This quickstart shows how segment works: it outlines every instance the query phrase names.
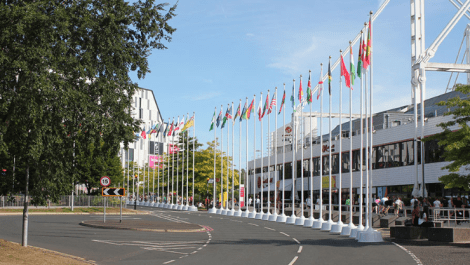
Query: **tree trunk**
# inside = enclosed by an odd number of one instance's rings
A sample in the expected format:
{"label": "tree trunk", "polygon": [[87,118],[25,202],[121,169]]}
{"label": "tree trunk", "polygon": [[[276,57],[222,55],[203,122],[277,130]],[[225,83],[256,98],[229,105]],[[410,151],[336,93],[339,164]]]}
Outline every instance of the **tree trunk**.
{"label": "tree trunk", "polygon": [[29,176],[29,164],[26,169],[26,177],[25,196],[24,202],[23,221],[22,240],[22,246],[27,247],[28,235],[28,203],[29,205],[28,196]]}

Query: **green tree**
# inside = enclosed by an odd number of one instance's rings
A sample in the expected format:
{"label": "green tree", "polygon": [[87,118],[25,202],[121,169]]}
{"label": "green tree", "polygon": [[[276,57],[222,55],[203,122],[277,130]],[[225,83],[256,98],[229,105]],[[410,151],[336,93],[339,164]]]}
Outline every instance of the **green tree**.
{"label": "green tree", "polygon": [[[470,170],[470,91],[470,86],[466,85],[457,85],[455,90],[467,95],[467,99],[463,99],[458,96],[450,99],[445,102],[443,101],[438,103],[439,106],[447,106],[451,111],[444,114],[446,116],[452,115],[453,120],[438,124],[444,131],[423,140],[423,141],[438,140],[438,144],[444,148],[444,160],[452,162],[441,169],[447,169],[450,173],[438,178],[445,186],[445,188],[462,188],[466,190],[470,190],[470,174],[464,174],[454,173],[459,171],[461,167],[465,167],[467,171]],[[458,126],[458,130],[454,130],[456,125]]]}

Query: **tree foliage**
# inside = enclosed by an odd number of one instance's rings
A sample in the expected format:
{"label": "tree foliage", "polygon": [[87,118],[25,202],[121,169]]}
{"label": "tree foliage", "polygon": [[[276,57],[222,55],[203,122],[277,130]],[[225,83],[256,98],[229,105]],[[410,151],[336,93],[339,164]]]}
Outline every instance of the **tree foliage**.
{"label": "tree foliage", "polygon": [[[440,106],[447,106],[451,111],[444,114],[444,115],[448,116],[452,115],[453,120],[437,124],[445,131],[422,140],[424,141],[439,140],[438,144],[444,147],[444,155],[445,161],[450,161],[450,163],[441,169],[447,169],[450,173],[439,178],[440,181],[445,184],[445,188],[462,188],[466,190],[470,190],[470,174],[462,174],[454,173],[460,171],[461,167],[466,167],[466,170],[470,170],[470,97],[463,99],[458,96],[437,104]],[[467,95],[470,96],[470,86],[466,85],[457,85],[455,90]],[[458,130],[452,130],[456,125],[458,126]]]}

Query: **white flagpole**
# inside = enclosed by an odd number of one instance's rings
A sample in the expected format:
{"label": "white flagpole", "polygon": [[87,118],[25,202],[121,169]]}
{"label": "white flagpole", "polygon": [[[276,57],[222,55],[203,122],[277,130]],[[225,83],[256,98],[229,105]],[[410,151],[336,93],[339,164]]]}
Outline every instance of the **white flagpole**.
{"label": "white flagpole", "polygon": [[[342,219],[342,208],[341,210],[342,204],[341,200],[342,198],[342,76],[340,75],[339,81],[340,85],[339,96],[339,147],[339,181],[335,182],[339,182],[338,193],[338,202],[339,206],[338,211],[338,220],[335,225],[333,225],[330,231],[332,233],[341,233],[342,229],[344,225],[341,219]],[[342,50],[340,50],[340,56],[342,56]]]}
{"label": "white flagpole", "polygon": [[[310,150],[309,169],[310,173],[310,185],[309,190],[310,188],[310,216],[304,223],[304,227],[312,227],[313,223],[315,219],[313,215],[313,206],[314,208],[313,199],[313,168],[314,170],[313,161],[313,141],[312,120],[312,103],[313,102],[309,102],[310,108],[309,121],[310,125],[309,126],[310,138],[309,142]],[[313,94],[311,90],[310,90],[306,93],[310,92],[310,95],[307,95],[307,101],[309,97],[311,101],[313,101]],[[309,80],[311,80],[311,70],[309,70]]]}
{"label": "white flagpole", "polygon": [[[178,207],[178,210],[184,210],[184,161],[185,163],[184,154],[185,149],[184,140],[184,134],[182,131],[182,127],[178,130],[181,132],[182,136],[182,155],[181,166],[182,164],[181,171],[181,203]],[[183,121],[184,121],[185,120],[183,114]],[[189,121],[189,116],[186,116],[188,119]],[[184,122],[183,122],[183,126],[184,126]],[[178,125],[181,126],[181,125],[182,124]],[[177,148],[179,149],[179,147]],[[179,150],[178,151],[179,154]],[[179,143],[178,144],[179,146]]]}
{"label": "white flagpole", "polygon": [[[304,133],[303,114],[303,99],[301,96],[300,99],[299,103],[301,108],[300,109],[300,130],[299,134],[300,138],[301,162],[300,161],[301,173],[301,198],[300,211],[301,215],[299,219],[297,217],[295,225],[299,225],[303,226],[305,221],[304,212],[304,171],[303,166],[304,158],[303,153],[304,155],[304,148],[303,143],[304,145],[303,139],[305,135]],[[300,75],[300,79],[299,83],[301,87],[302,81],[302,75]]]}
{"label": "white flagpole", "polygon": [[[168,150],[167,155],[168,163],[167,170],[168,168],[167,185],[167,204],[165,208],[171,208],[171,203],[169,202],[170,198],[170,181],[169,183],[170,177],[170,140],[168,135],[167,134],[168,140]],[[174,116],[173,118],[173,122],[171,124],[175,123],[174,122]],[[169,124],[168,126],[170,126]],[[169,120],[170,122],[170,119]]]}
{"label": "white flagpole", "polygon": [[[287,218],[285,214],[285,139],[286,139],[285,135],[286,131],[285,130],[285,110],[286,106],[284,106],[283,113],[283,129],[281,137],[282,137],[283,147],[283,153],[282,172],[283,179],[282,182],[282,213],[277,217],[276,222],[285,223]],[[284,88],[284,94],[282,95],[285,95],[285,83],[283,84]],[[282,98],[281,100],[281,107],[282,105]]]}
{"label": "white flagpole", "polygon": [[[231,200],[232,204],[231,205],[231,209],[226,211],[228,216],[233,216],[234,214],[234,172],[234,136],[235,114],[233,114],[232,117],[233,122],[232,123],[232,179],[231,177],[232,185],[232,195]],[[232,101],[232,110],[234,110],[234,106]],[[229,190],[228,181],[227,183],[227,190]],[[228,205],[227,204],[227,209],[228,209]]]}
{"label": "white flagpole", "polygon": [[[264,158],[263,149],[263,121],[261,117],[260,121],[260,125],[261,145],[260,151],[261,155],[260,157],[261,161],[261,174],[260,178],[261,182],[261,188],[260,186],[261,192],[260,197],[260,210],[262,210],[258,213],[256,215],[255,219],[259,219],[261,220],[263,215],[264,215],[263,203],[264,203],[263,199],[264,199],[263,189],[264,181],[264,167],[263,163]],[[260,96],[261,98],[261,103],[263,99],[262,93],[262,91]],[[260,115],[261,111],[261,109],[259,109],[259,111],[258,115]]]}
{"label": "white flagpole", "polygon": [[[270,144],[270,112],[269,114],[270,106],[270,102],[268,101],[269,106],[268,104],[266,107],[267,107],[268,115],[267,113],[268,123],[268,146],[267,151],[268,149],[268,167],[267,165],[268,173],[267,171],[268,176],[267,178],[268,192],[267,197],[268,195],[267,202],[267,213],[262,215],[262,220],[269,220],[270,210],[270,184],[271,176],[270,171],[271,173],[270,166],[270,159],[271,161],[269,142]],[[269,89],[268,91],[268,99],[269,101]]]}
{"label": "white flagpole", "polygon": [[130,169],[129,160],[129,147],[128,145],[127,152],[127,181],[126,192],[127,200],[129,203],[129,173]]}
{"label": "white flagpole", "polygon": [[[193,156],[192,159],[193,157],[192,166],[193,164],[192,173],[192,184],[193,182],[192,189],[192,205],[187,209],[190,211],[198,211],[197,205],[196,207],[194,204],[195,197],[194,194],[194,184],[195,170],[194,172],[195,164],[195,156],[196,148],[195,144],[196,140],[195,135],[195,112],[193,112],[193,153],[192,151]],[[188,152],[187,150],[188,163],[187,170],[187,174],[189,175],[188,169],[189,167],[189,140],[187,143]],[[188,178],[187,180],[187,192],[188,190],[188,184],[189,186]],[[189,194],[187,194],[187,201],[189,197]],[[188,132],[188,141],[189,139],[189,130]]]}
{"label": "white flagpole", "polygon": [[[245,157],[246,161],[245,176],[245,185],[244,189],[245,197],[245,210],[241,215],[241,217],[245,217],[246,219],[250,213],[248,202],[249,194],[248,190],[249,186],[248,187],[249,179],[248,181],[249,176],[248,171],[248,159],[249,161],[248,154],[248,144],[249,140],[248,135],[248,119],[246,119],[246,152]],[[245,112],[249,112],[248,107],[249,107],[248,102],[248,97],[246,97],[246,103],[247,109],[246,107]],[[246,117],[248,117],[248,113],[246,113]]]}
{"label": "white flagpole", "polygon": [[[295,168],[296,160],[295,162],[296,141],[296,134],[295,113],[295,106],[293,106],[292,121],[292,195],[291,193],[292,201],[292,212],[291,216],[287,218],[286,223],[287,224],[295,224],[296,217],[295,212],[295,189],[296,179]],[[295,78],[293,81],[293,91],[292,98],[295,103]]]}
{"label": "white flagpole", "polygon": [[[214,116],[213,119],[214,125],[213,123],[214,135],[214,150],[213,148],[214,154],[214,162],[213,181],[213,196],[212,208],[207,212],[210,213],[215,214],[217,211],[216,206],[215,208],[216,202],[216,151],[217,147],[216,128],[217,130],[216,121],[216,116]],[[215,107],[215,115],[217,115],[217,107]]]}
{"label": "white flagpole", "polygon": [[[253,147],[253,152],[254,150],[253,159],[253,207],[253,212],[249,212],[248,218],[255,218],[257,213],[256,204],[256,118],[257,117],[253,116],[253,122],[254,120],[253,127],[254,132]],[[252,110],[256,109],[256,95],[254,95],[253,101],[253,105]],[[248,125],[248,121],[247,119],[247,123]]]}
{"label": "white flagpole", "polygon": [[[239,204],[238,211],[234,213],[234,216],[238,216],[239,218],[242,214],[241,207],[240,195],[241,189],[241,148],[241,137],[242,119],[242,113],[240,112],[239,129],[239,172],[239,195]],[[242,111],[241,104],[242,100],[240,99],[239,106],[240,106],[240,110],[241,112]],[[243,198],[245,203],[246,203],[245,199]],[[234,121],[235,123],[235,118]],[[232,201],[234,202],[233,199]]]}
{"label": "white flagpole", "polygon": [[323,72],[322,63],[321,66],[321,71],[319,83],[320,95],[320,150],[319,167],[320,165],[319,172],[319,181],[320,185],[319,190],[319,219],[315,220],[312,226],[312,228],[316,229],[320,229],[321,228],[323,223],[325,222],[323,218],[323,198],[322,194],[323,186],[323,133],[322,129],[323,119],[323,88],[324,90],[322,76],[323,78]]}
{"label": "white flagpole", "polygon": [[[187,128],[188,131],[186,140],[187,154],[187,158],[186,177],[186,205],[185,210],[190,210],[189,205],[189,143],[189,128]],[[193,113],[193,118],[195,118],[194,111]],[[189,118],[189,113],[187,113],[187,117]],[[194,194],[193,196],[193,203],[194,201]],[[193,140],[195,140],[194,137]],[[193,121],[194,123],[194,120]]]}
{"label": "white flagpole", "polygon": [[[176,145],[177,158],[176,165],[177,163],[176,178],[176,209],[181,210],[181,206],[178,201],[179,201],[179,152],[179,136],[178,138],[178,142]],[[178,115],[178,120],[177,127],[175,127],[179,129],[180,123],[179,117]],[[184,119],[184,115],[183,114],[182,119]]]}
{"label": "white flagpole", "polygon": [[[175,209],[177,207],[174,203],[174,161],[175,163],[174,158],[175,149],[174,138],[174,132],[176,128],[176,126],[175,125],[171,133],[172,141],[172,146],[173,150],[172,155],[172,174],[171,191],[171,209]],[[177,123],[179,123],[179,115],[178,118]]]}
{"label": "white flagpole", "polygon": [[[219,203],[221,203],[221,205],[219,209],[217,209],[217,214],[222,214],[223,206],[222,202],[223,200],[223,129],[221,125],[221,181],[220,188],[221,186],[220,193],[220,199]],[[221,104],[221,111],[223,111],[223,107]],[[221,122],[223,123],[223,118]]]}
{"label": "white flagpole", "polygon": [[275,158],[274,167],[274,205],[273,214],[269,217],[269,221],[276,221],[278,216],[277,211],[277,187],[278,171],[277,166],[278,168],[277,161],[277,128],[278,130],[277,123],[277,103],[278,105],[277,98],[277,87],[275,87],[275,92],[274,96],[275,100],[275,108],[274,112],[275,120],[275,128],[274,132],[275,134],[273,138],[274,146],[273,153]]}
{"label": "white flagpole", "polygon": [[[227,144],[226,163],[227,164],[226,171],[227,171],[226,176],[226,188],[227,198],[226,200],[225,195],[226,194],[222,193],[222,198],[223,208],[222,215],[227,215],[228,207],[229,184],[229,177],[230,171],[229,173],[230,168],[229,164],[230,148],[230,133],[229,126],[230,122],[227,117]],[[231,107],[229,103],[227,108]],[[232,101],[232,105],[233,107],[233,103]]]}
{"label": "white flagpole", "polygon": [[[153,176],[153,185],[152,189],[153,197],[154,198],[152,202],[154,205],[156,197],[155,192],[155,162],[154,160]],[[157,181],[158,183],[158,180]],[[158,192],[158,189],[157,190]]]}

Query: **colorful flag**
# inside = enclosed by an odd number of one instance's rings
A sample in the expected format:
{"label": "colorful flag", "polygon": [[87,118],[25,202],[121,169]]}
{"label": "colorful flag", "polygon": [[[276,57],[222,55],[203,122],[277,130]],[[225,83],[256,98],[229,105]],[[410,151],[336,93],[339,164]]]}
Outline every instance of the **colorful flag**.
{"label": "colorful flag", "polygon": [[245,116],[246,118],[247,105],[247,98],[243,109],[240,114],[240,119],[238,120],[243,121],[241,120],[246,119]]}
{"label": "colorful flag", "polygon": [[232,118],[232,108],[231,106],[227,109],[224,119],[223,117],[223,121],[221,127],[222,128],[224,128],[225,124],[227,120]]}
{"label": "colorful flag", "polygon": [[260,97],[260,101],[258,107],[258,111],[259,119],[261,122],[262,116],[262,107],[261,109],[262,103],[262,97]]}
{"label": "colorful flag", "polygon": [[216,111],[214,111],[214,112],[211,123],[210,129],[209,131],[213,130],[214,128],[214,126],[216,122]]}
{"label": "colorful flag", "polygon": [[[186,123],[183,127],[182,129],[182,133],[183,132],[190,128],[190,127],[194,126],[194,114]],[[215,113],[214,111],[214,115],[215,117]]]}
{"label": "colorful flag", "polygon": [[322,73],[323,68],[321,68],[321,71],[319,81],[318,83],[319,85],[317,93],[317,100],[318,100],[322,92],[323,88],[323,80],[322,82],[323,75],[323,71]]}
{"label": "colorful flag", "polygon": [[276,106],[276,97],[275,99],[276,94],[273,94],[273,96],[270,104],[268,110],[267,114],[270,114],[272,112],[273,106]]}
{"label": "colorful flag", "polygon": [[179,122],[177,127],[175,129],[176,132],[182,129],[185,123],[185,118],[183,115],[183,119]]}
{"label": "colorful flag", "polygon": [[172,134],[174,127],[174,119],[173,122],[172,121],[171,126],[168,133],[168,136],[172,136]]}
{"label": "colorful flag", "polygon": [[330,63],[331,65],[331,59],[330,59],[328,67],[328,78],[329,92],[330,97],[331,95],[331,87],[332,77]]}
{"label": "colorful flag", "polygon": [[283,104],[284,106],[285,101],[286,93],[284,88],[284,92],[280,107],[279,113],[277,114],[280,114],[282,110]]}
{"label": "colorful flag", "polygon": [[222,106],[221,109],[216,121],[216,125],[218,128],[222,119]]}
{"label": "colorful flag", "polygon": [[268,92],[265,103],[263,108],[263,112],[261,118],[263,118],[266,113],[267,109],[269,105],[269,92]]}
{"label": "colorful flag", "polygon": [[351,85],[352,83],[351,89],[353,89],[355,78],[356,76],[356,72],[354,63],[353,50],[351,44],[350,46],[350,73]]}
{"label": "colorful flag", "polygon": [[294,99],[295,92],[295,88],[293,83],[292,92],[291,100],[292,102],[292,106],[294,110],[295,113],[295,97]]}
{"label": "colorful flag", "polygon": [[240,116],[241,116],[241,102],[239,102],[239,105],[236,111],[235,115],[233,119],[233,122],[235,122],[237,117]]}
{"label": "colorful flag", "polygon": [[244,119],[248,120],[249,118],[250,120],[250,115],[253,111],[254,113],[254,98],[251,103],[247,109],[244,115]]}
{"label": "colorful flag", "polygon": [[162,123],[159,127],[156,134],[156,137],[158,137],[160,132],[164,131],[163,128],[165,124],[162,120]]}
{"label": "colorful flag", "polygon": [[360,78],[362,78],[362,67],[363,47],[363,43],[362,34],[361,32],[361,37],[359,43],[358,61],[357,72],[357,76]]}
{"label": "colorful flag", "polygon": [[351,80],[349,72],[348,72],[344,62],[342,54],[340,55],[341,59],[341,76],[344,76],[346,85],[349,88],[351,88]]}
{"label": "colorful flag", "polygon": [[303,91],[302,86],[302,82],[301,77],[299,83],[300,83],[299,88],[299,101],[300,105],[302,103]]}
{"label": "colorful flag", "polygon": [[372,44],[371,33],[371,29],[372,25],[371,24],[371,20],[369,20],[368,38],[367,39],[367,46],[365,50],[365,56],[364,65],[364,69],[367,69],[371,62],[371,48]]}
{"label": "colorful flag", "polygon": [[169,121],[166,123],[166,127],[163,133],[163,136],[166,137],[168,133],[169,128],[170,126]]}
{"label": "colorful flag", "polygon": [[309,76],[307,90],[307,102],[310,104],[312,101],[312,96],[311,81],[311,72],[309,72]]}

